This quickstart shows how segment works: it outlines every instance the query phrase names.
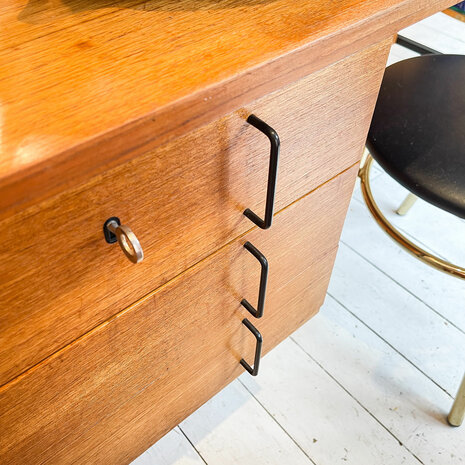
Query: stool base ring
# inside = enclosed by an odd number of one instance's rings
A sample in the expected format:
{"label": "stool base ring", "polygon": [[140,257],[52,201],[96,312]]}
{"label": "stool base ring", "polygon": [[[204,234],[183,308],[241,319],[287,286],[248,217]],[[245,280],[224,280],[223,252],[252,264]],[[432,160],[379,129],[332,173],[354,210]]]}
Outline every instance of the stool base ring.
{"label": "stool base ring", "polygon": [[373,161],[372,155],[368,155],[359,171],[359,175],[361,183],[361,189],[366,204],[371,214],[380,227],[395,241],[408,252],[426,264],[439,270],[465,280],[465,268],[455,265],[429,253],[408,239],[397,230],[386,218],[380,210],[374,199],[371,188],[370,181],[370,171]]}

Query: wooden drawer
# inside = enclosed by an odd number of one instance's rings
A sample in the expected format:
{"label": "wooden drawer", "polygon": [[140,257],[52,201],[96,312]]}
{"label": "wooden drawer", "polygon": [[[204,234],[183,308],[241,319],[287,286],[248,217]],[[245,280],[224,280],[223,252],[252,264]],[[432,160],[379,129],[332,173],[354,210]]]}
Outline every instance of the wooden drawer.
{"label": "wooden drawer", "polygon": [[[207,256],[220,247],[251,228],[253,224],[241,213],[248,207],[260,214],[264,207],[269,150],[269,140],[244,120],[252,112],[276,129],[281,138],[282,145],[276,201],[276,211],[284,207],[356,162],[360,157],[381,76],[387,44],[383,43],[358,53],[223,118],[91,180],[87,183],[41,203],[1,222],[2,238],[0,245],[1,278],[0,283],[0,386]],[[136,233],[144,249],[145,260],[133,266],[116,246],[104,242],[102,226],[106,219],[116,215]],[[380,71],[365,72],[368,68]]]}
{"label": "wooden drawer", "polygon": [[[278,214],[271,231],[254,230],[225,247],[138,302],[55,354],[0,389],[0,463],[101,463],[115,464],[129,461],[244,370],[238,362],[243,357],[253,364],[254,338],[241,322],[247,316],[263,334],[265,351],[269,350],[317,311],[323,300],[332,267],[340,232],[352,189],[357,168],[352,168]],[[257,260],[242,246],[247,240],[252,243],[268,257],[270,269],[265,313],[262,319],[255,319],[239,304],[244,297],[256,303],[260,270]]]}

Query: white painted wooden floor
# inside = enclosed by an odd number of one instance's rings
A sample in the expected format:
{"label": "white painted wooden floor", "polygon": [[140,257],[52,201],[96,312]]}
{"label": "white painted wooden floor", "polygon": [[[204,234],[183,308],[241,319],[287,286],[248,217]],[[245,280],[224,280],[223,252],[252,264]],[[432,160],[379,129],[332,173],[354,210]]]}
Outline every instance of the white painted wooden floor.
{"label": "white painted wooden floor", "polygon": [[[465,368],[465,283],[431,269],[407,255],[376,226],[363,203],[357,185],[343,232],[336,264],[325,304],[319,314],[264,358],[257,379],[244,374],[137,459],[132,465],[302,465],[306,464],[331,465],[340,463],[360,465],[437,464],[465,464],[465,428],[450,428],[445,419]],[[465,263],[465,222],[419,201],[405,218],[393,214],[406,192],[378,168],[373,181],[374,192],[386,215],[403,231],[426,247],[451,260]],[[440,13],[404,31],[404,35],[444,52],[465,54],[465,24]],[[389,62],[413,55],[394,45]]]}

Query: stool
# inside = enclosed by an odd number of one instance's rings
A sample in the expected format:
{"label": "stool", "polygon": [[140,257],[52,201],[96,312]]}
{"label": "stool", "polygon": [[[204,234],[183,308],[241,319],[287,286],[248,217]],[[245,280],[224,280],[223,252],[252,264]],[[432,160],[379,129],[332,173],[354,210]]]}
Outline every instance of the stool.
{"label": "stool", "polygon": [[[425,55],[401,61],[388,67],[385,72],[367,141],[368,155],[359,172],[363,197],[373,217],[386,233],[412,255],[429,265],[459,278],[465,279],[465,268],[446,261],[427,252],[400,233],[384,216],[377,205],[372,194],[369,175],[373,159],[394,179],[411,192],[398,210],[398,214],[405,214],[418,197],[461,218],[465,218],[465,55],[440,55],[415,43],[411,48],[405,38],[399,38],[398,43]],[[465,375],[448,417],[449,425],[460,426],[465,415]]]}

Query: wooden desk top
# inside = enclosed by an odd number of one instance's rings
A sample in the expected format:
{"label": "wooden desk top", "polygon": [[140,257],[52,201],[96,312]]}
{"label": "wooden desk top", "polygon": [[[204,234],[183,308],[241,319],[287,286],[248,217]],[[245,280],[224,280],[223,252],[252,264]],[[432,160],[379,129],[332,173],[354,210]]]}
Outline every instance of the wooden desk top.
{"label": "wooden desk top", "polygon": [[337,2],[321,0],[121,0],[11,0],[0,11],[0,217],[56,192],[188,130],[195,128],[358,50],[392,35],[401,28],[449,6],[450,0],[348,0]]}

